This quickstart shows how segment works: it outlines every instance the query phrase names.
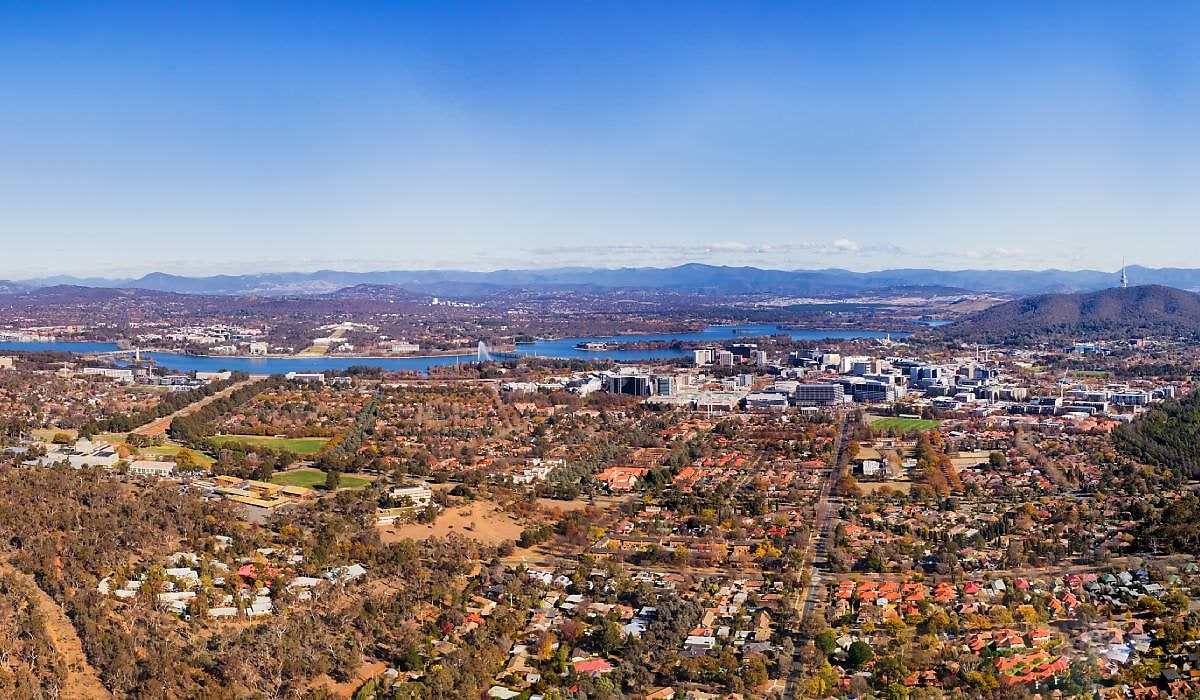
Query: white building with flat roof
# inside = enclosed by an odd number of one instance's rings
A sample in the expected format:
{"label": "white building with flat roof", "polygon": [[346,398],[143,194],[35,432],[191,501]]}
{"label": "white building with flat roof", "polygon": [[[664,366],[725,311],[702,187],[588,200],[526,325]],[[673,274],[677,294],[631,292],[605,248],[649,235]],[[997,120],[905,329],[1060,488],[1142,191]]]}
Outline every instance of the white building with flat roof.
{"label": "white building with flat roof", "polygon": [[106,443],[92,441],[81,439],[65,455],[70,466],[77,469],[87,466],[97,466],[112,469],[120,459],[115,448]]}
{"label": "white building with flat roof", "polygon": [[419,484],[411,486],[398,486],[392,487],[389,491],[389,497],[394,500],[400,500],[406,498],[410,501],[414,507],[421,509],[427,508],[432,502],[433,491],[425,484]]}
{"label": "white building with flat roof", "polygon": [[174,462],[147,460],[135,460],[130,463],[128,470],[130,474],[158,478],[164,478],[172,476],[176,467]]}
{"label": "white building with flat roof", "polygon": [[101,367],[84,367],[81,374],[88,376],[100,376],[114,380],[123,383],[132,383],[134,380],[134,369],[128,369]]}
{"label": "white building with flat roof", "polygon": [[288,372],[285,376],[285,378],[291,381],[325,384],[325,375],[322,373],[310,373]]}

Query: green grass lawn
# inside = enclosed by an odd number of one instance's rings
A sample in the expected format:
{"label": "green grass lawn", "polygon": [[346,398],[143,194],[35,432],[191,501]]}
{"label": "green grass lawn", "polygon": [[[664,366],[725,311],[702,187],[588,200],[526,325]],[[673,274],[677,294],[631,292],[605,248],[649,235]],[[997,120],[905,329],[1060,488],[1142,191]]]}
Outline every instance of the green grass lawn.
{"label": "green grass lawn", "polygon": [[50,442],[57,433],[66,433],[72,442],[76,439],[77,431],[73,429],[48,429],[38,428],[30,431],[33,436],[46,442]]}
{"label": "green grass lawn", "polygon": [[128,433],[99,433],[92,439],[99,441],[118,443],[127,441]]}
{"label": "green grass lawn", "polygon": [[[175,443],[167,443],[167,444],[156,446],[148,446],[139,449],[134,459],[149,459],[167,461],[172,461],[178,453],[184,447]],[[206,468],[212,465],[217,460],[210,456],[201,452],[193,450],[197,463],[201,466]]]}
{"label": "green grass lawn", "polygon": [[917,431],[924,431],[936,428],[940,425],[940,420],[891,417],[885,417],[870,423],[870,427],[873,431],[886,432],[889,428],[894,429],[897,434],[904,434]]}
{"label": "green grass lawn", "polygon": [[317,453],[330,439],[323,437],[295,438],[281,438],[269,436],[218,435],[211,438],[214,443],[218,445],[228,442],[235,442],[261,446],[277,450],[289,451],[301,455],[311,455]]}
{"label": "green grass lawn", "polygon": [[[271,479],[271,483],[309,488],[319,488],[324,486],[327,475],[324,471],[312,468],[301,468],[274,474]],[[339,479],[339,489],[358,489],[369,485],[370,479],[344,474]]]}
{"label": "green grass lawn", "polygon": [[170,393],[170,387],[154,385],[136,385],[129,387],[129,391],[140,393],[161,393],[163,394]]}

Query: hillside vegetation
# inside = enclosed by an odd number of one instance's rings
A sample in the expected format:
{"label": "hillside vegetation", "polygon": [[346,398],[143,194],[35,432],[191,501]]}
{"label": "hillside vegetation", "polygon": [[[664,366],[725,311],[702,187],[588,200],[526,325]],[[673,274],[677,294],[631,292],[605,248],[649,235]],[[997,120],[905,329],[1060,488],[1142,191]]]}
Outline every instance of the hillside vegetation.
{"label": "hillside vegetation", "polygon": [[1200,331],[1200,295],[1166,286],[1148,285],[1128,288],[1115,288],[1084,294],[1049,294],[1031,297],[997,305],[942,328],[937,332],[942,337],[970,342],[1013,343],[1044,341],[1070,341],[1076,339],[1100,339],[1135,338],[1149,335],[1196,336]]}
{"label": "hillside vegetation", "polygon": [[1194,477],[1200,475],[1200,393],[1194,392],[1179,400],[1168,401],[1146,413],[1132,422],[1118,427],[1113,432],[1114,443],[1121,452],[1141,462],[1166,467]]}

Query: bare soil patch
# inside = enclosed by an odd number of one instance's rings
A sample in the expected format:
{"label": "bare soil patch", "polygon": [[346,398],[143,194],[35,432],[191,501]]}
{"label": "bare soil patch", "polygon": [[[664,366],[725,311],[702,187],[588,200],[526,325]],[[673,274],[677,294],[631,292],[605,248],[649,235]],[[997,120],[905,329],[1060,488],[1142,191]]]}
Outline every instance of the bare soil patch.
{"label": "bare soil patch", "polygon": [[425,524],[416,522],[400,523],[379,526],[381,539],[387,544],[405,539],[426,539],[430,537],[445,537],[453,531],[489,545],[496,545],[506,541],[515,541],[525,527],[511,515],[502,511],[491,501],[478,500],[466,505],[453,507],[441,513],[433,524]]}

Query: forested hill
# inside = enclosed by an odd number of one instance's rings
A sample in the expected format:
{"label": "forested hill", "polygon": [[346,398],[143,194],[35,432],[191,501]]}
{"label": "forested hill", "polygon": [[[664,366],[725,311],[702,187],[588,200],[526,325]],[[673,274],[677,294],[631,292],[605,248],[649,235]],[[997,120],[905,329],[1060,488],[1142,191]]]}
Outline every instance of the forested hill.
{"label": "forested hill", "polygon": [[1169,401],[1150,410],[1130,423],[1118,426],[1113,432],[1114,442],[1120,451],[1141,462],[1170,468],[1190,477],[1200,476],[1200,392],[1192,392],[1182,399]]}
{"label": "forested hill", "polygon": [[1187,291],[1158,285],[1147,285],[1128,288],[1114,288],[1084,294],[1045,294],[996,305],[938,330],[941,337],[972,342],[1011,343],[1037,341],[1131,338],[1153,335],[1200,336],[1200,296]]}
{"label": "forested hill", "polygon": [[[1142,463],[1167,468],[1183,479],[1200,477],[1200,392],[1193,392],[1180,400],[1167,402],[1150,410],[1130,423],[1119,426],[1112,433],[1115,445],[1120,452]],[[1180,497],[1155,498],[1153,492],[1146,492],[1146,509],[1141,512],[1135,534],[1140,547],[1162,553],[1195,552],[1200,543],[1200,500],[1195,492],[1189,492]]]}

